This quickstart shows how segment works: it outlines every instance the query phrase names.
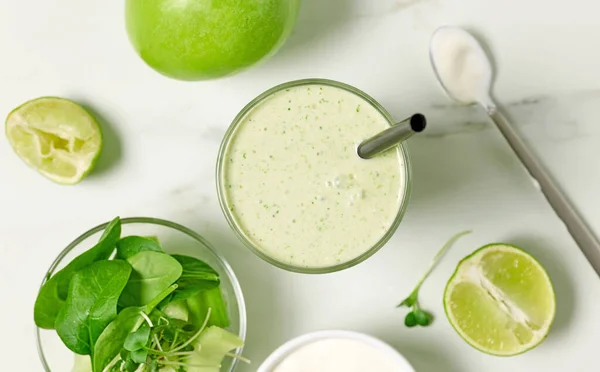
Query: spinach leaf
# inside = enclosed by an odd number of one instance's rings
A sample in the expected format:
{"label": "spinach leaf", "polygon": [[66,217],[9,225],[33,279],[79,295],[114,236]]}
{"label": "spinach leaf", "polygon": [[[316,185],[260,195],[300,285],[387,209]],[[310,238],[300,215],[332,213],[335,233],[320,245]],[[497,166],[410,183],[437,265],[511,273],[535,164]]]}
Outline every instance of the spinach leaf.
{"label": "spinach leaf", "polygon": [[137,330],[133,332],[128,335],[124,342],[124,349],[128,351],[134,351],[142,349],[147,343],[150,335],[150,328],[148,325],[144,325]]}
{"label": "spinach leaf", "polygon": [[220,282],[218,273],[209,265],[202,261],[192,257],[181,255],[171,255],[182,265],[182,273],[177,281],[178,287],[169,301],[175,301],[184,300],[193,296],[200,292],[200,291],[212,289],[219,286]]}
{"label": "spinach leaf", "polygon": [[218,287],[213,289],[199,292],[196,296],[186,299],[189,313],[189,322],[197,326],[201,326],[205,319],[209,308],[211,308],[211,314],[208,321],[207,326],[215,326],[223,328],[227,328],[230,324],[230,321],[225,303],[222,296],[220,288]]}
{"label": "spinach leaf", "polygon": [[108,259],[114,251],[115,245],[121,234],[121,223],[118,216],[108,224],[98,243],[93,247],[72,260],[69,264],[49,279],[41,288],[36,299],[34,307],[34,320],[36,325],[41,328],[48,329],[54,329],[56,317],[63,306],[67,296],[70,282],[77,271],[82,269],[97,261]]}
{"label": "spinach leaf", "polygon": [[64,304],[64,299],[61,299],[58,294],[58,287],[59,277],[63,275],[61,270],[56,275],[49,279],[41,288],[36,299],[34,307],[34,320],[36,325],[41,328],[48,329],[54,329],[55,318]]}
{"label": "spinach leaf", "polygon": [[131,267],[126,261],[118,260],[109,261],[103,260],[94,263],[76,273],[71,281],[67,298],[65,304],[57,315],[55,324],[57,333],[63,342],[69,349],[78,354],[93,356],[94,345],[106,326],[117,316],[117,302],[129,278],[131,271]]}
{"label": "spinach leaf", "polygon": [[145,236],[143,237],[151,240],[152,240],[158,244],[160,245],[159,239],[158,236],[150,235],[149,236]]}
{"label": "spinach leaf", "polygon": [[131,352],[130,355],[132,361],[139,364],[144,363],[145,363],[148,355],[148,350],[144,349],[140,349]]}
{"label": "spinach leaf", "polygon": [[108,259],[112,254],[121,233],[121,222],[119,217],[117,217],[108,224],[99,241],[95,246],[80,255],[71,261],[62,271],[72,271],[71,278],[61,277],[58,284],[58,293],[61,298],[66,299],[71,279],[75,272],[97,261]]}
{"label": "spinach leaf", "polygon": [[128,359],[127,359],[123,368],[123,371],[128,372],[134,372],[138,370],[139,366],[138,362],[137,364],[131,357]]}
{"label": "spinach leaf", "polygon": [[177,260],[167,254],[153,251],[142,251],[127,260],[133,268],[131,276],[119,300],[120,307],[142,306],[147,304],[163,291],[173,284],[180,276],[182,272],[182,267]]}
{"label": "spinach leaf", "polygon": [[117,251],[116,258],[123,259],[128,259],[132,257],[138,253],[142,251],[149,251],[164,252],[160,246],[157,241],[151,238],[136,236],[128,236],[123,238],[116,243]]}
{"label": "spinach leaf", "polygon": [[94,347],[93,368],[93,372],[102,372],[121,351],[123,349],[125,341],[131,332],[135,331],[143,324],[144,319],[141,313],[150,314],[156,305],[169,295],[176,289],[175,284],[162,292],[146,306],[142,307],[129,307],[122,310],[117,316],[104,330],[99,337]]}
{"label": "spinach leaf", "polygon": [[144,320],[142,316],[143,308],[137,307],[130,307],[122,310],[114,320],[107,326],[99,337],[94,347],[93,372],[101,372],[119,353],[123,347],[125,340],[130,333],[134,331],[143,324]]}

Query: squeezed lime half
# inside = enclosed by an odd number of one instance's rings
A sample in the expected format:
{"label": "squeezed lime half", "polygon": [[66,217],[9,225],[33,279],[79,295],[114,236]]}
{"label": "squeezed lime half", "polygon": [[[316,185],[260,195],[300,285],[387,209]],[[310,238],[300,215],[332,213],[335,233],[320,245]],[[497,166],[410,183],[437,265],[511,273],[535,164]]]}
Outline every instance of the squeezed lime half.
{"label": "squeezed lime half", "polygon": [[444,305],[447,317],[454,328],[465,341],[477,349],[486,353],[502,356],[509,356],[519,354],[531,349],[541,343],[547,336],[555,316],[556,308],[555,295],[552,284],[545,270],[535,258],[519,248],[505,244],[492,244],[483,247],[461,261],[446,287],[444,295]]}
{"label": "squeezed lime half", "polygon": [[51,180],[59,184],[70,185],[80,182],[92,169],[101,152],[102,146],[102,137],[100,128],[94,117],[80,105],[70,100],[56,97],[43,97],[29,101],[12,111],[8,116],[6,122],[6,135],[12,147],[18,156],[32,168]]}

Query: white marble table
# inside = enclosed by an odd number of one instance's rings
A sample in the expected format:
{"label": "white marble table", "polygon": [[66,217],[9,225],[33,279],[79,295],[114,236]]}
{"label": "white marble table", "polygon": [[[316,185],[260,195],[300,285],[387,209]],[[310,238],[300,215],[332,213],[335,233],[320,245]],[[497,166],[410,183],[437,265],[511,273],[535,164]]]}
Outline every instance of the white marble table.
{"label": "white marble table", "polygon": [[[129,46],[123,26],[122,1],[33,0],[3,1],[0,5],[0,115],[4,115],[25,100],[43,95],[59,95],[79,100],[95,110],[106,131],[105,153],[96,172],[75,188],[54,185],[29,169],[13,154],[5,138],[0,140],[0,277],[3,370],[41,371],[35,347],[32,306],[42,274],[59,251],[81,232],[116,215],[163,217],[186,225],[206,236],[228,258],[238,275],[247,299],[249,326],[246,355],[257,363],[239,371],[253,371],[268,353],[285,340],[305,332],[328,328],[341,328],[367,332],[385,340],[403,352],[419,372],[453,371],[597,371],[600,334],[600,281],[496,129],[478,109],[453,106],[438,89],[428,62],[427,42],[435,27],[456,23],[476,30],[488,43],[496,58],[498,75],[495,94],[517,126],[596,231],[600,233],[600,91],[599,4],[589,0],[554,1],[536,0],[306,0],[295,32],[281,52],[262,66],[234,77],[210,82],[187,83],[166,79],[146,67]],[[398,120],[418,110],[429,116],[430,128],[410,143],[414,173],[412,202],[401,226],[387,246],[365,263],[340,273],[318,276],[295,275],[269,266],[241,246],[223,218],[216,199],[214,168],[219,141],[238,110],[256,95],[279,82],[306,77],[326,77],[355,85],[381,101]],[[558,306],[557,320],[548,339],[539,348],[515,358],[497,358],[479,353],[462,341],[445,319],[441,303],[442,290],[457,261],[482,244],[494,241],[507,241],[528,248],[546,266],[556,287]],[[438,316],[436,323],[425,329],[406,329],[403,324],[404,312],[394,307],[406,295],[436,250],[453,234],[470,227],[475,233],[457,243],[422,289],[422,304]]]}

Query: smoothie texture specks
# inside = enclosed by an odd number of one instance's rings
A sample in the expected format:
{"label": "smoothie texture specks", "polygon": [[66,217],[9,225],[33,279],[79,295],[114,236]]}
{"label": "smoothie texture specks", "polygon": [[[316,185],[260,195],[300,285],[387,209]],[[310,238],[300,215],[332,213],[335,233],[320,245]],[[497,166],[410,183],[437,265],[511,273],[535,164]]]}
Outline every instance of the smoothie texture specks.
{"label": "smoothie texture specks", "polygon": [[276,92],[260,101],[242,118],[224,152],[222,179],[226,205],[237,227],[255,247],[274,260],[297,267],[316,268],[335,266],[353,260],[368,251],[382,239],[392,226],[400,210],[406,185],[404,160],[399,149],[391,150],[373,159],[363,160],[356,153],[356,148],[360,142],[389,127],[389,121],[376,107],[355,93],[336,87],[324,85],[301,85]]}

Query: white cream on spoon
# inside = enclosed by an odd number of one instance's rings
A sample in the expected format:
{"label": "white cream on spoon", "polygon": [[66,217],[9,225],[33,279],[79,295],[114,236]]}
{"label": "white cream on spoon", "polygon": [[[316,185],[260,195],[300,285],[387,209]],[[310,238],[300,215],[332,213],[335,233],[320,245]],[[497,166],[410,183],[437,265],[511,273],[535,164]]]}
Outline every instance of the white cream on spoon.
{"label": "white cream on spoon", "polygon": [[438,77],[448,94],[455,100],[464,104],[480,103],[486,105],[490,103],[489,93],[491,88],[492,70],[490,63],[477,40],[465,31],[459,28],[445,26],[437,30],[432,38],[430,48],[430,56]]}
{"label": "white cream on spoon", "polygon": [[445,26],[438,29],[433,35],[430,46],[430,56],[433,67],[438,79],[449,96],[460,103],[467,104],[478,103],[484,107],[489,115],[514,151],[533,178],[535,186],[541,190],[559,217],[564,223],[572,236],[596,271],[600,276],[600,244],[593,233],[571,204],[507,120],[498,110],[490,95],[493,74],[491,64],[479,42],[470,34],[461,28]]}

